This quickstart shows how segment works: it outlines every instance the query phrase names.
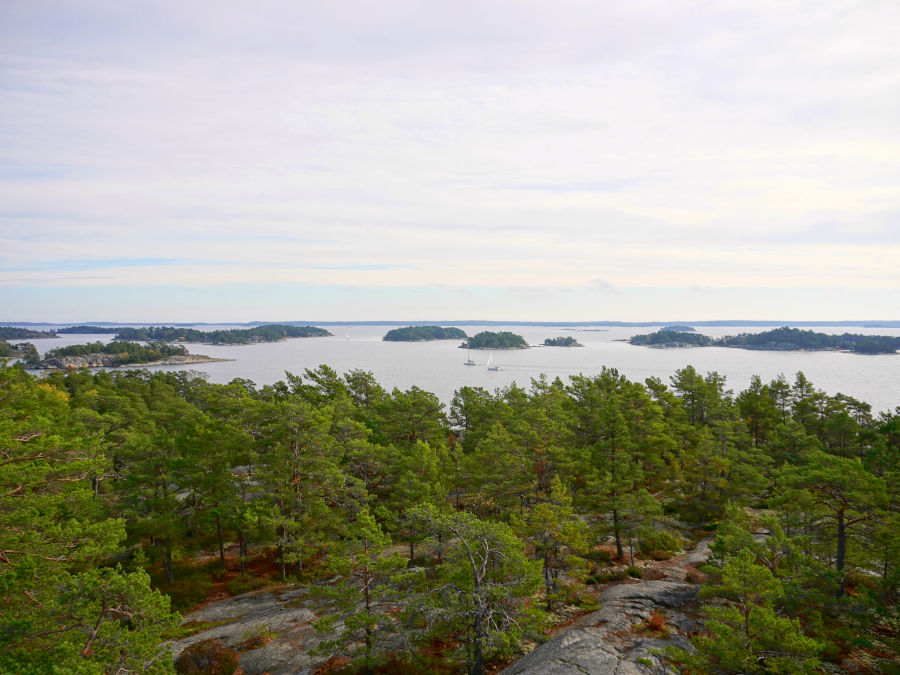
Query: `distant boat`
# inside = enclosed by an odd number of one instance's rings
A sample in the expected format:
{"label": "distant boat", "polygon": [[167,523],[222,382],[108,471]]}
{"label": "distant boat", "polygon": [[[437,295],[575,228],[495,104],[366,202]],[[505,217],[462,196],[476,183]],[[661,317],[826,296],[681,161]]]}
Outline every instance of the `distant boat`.
{"label": "distant boat", "polygon": [[500,370],[498,366],[494,365],[493,364],[493,353],[491,352],[489,356],[489,358],[487,362],[487,369],[490,371],[498,371]]}
{"label": "distant boat", "polygon": [[469,366],[474,366],[477,364],[469,358],[469,351],[467,348],[467,358],[465,362],[464,361],[464,365]]}

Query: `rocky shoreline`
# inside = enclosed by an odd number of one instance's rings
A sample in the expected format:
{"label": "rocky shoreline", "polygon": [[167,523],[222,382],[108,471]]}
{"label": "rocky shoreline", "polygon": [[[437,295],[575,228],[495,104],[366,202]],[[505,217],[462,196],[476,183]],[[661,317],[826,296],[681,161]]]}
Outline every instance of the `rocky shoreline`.
{"label": "rocky shoreline", "polygon": [[98,368],[100,368],[163,366],[229,361],[234,359],[215,358],[198,354],[175,355],[159,360],[148,362],[122,362],[118,354],[95,353],[77,356],[58,356],[43,359],[33,367],[40,369]]}

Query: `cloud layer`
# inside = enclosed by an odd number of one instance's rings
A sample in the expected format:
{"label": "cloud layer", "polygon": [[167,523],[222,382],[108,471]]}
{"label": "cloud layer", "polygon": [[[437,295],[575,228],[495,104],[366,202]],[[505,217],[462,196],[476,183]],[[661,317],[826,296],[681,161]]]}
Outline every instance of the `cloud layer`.
{"label": "cloud layer", "polygon": [[[327,288],[382,288],[379,301],[402,310],[406,289],[471,288],[471,315],[494,319],[493,289],[557,288],[616,297],[634,289],[736,289],[741,298],[758,291],[777,304],[764,314],[779,317],[799,303],[816,318],[844,318],[860,305],[835,306],[834,297],[864,293],[880,305],[900,292],[900,53],[895,34],[900,6],[891,2],[640,2],[604,8],[590,2],[302,3],[48,2],[11,0],[0,6],[0,285],[3,297],[48,297],[31,312],[54,313],[50,296],[34,289],[76,287],[115,310],[114,287],[218,288],[262,283],[337,298]],[[558,319],[559,301],[511,297],[504,310],[517,318]],[[702,313],[731,316],[728,303],[709,297]],[[328,318],[352,318],[358,307],[346,300]],[[283,306],[288,318],[318,307]],[[441,294],[437,314],[451,311],[450,296]],[[23,311],[15,302],[2,302],[0,314]],[[640,311],[669,310],[647,299]],[[234,306],[236,320],[252,308]]]}

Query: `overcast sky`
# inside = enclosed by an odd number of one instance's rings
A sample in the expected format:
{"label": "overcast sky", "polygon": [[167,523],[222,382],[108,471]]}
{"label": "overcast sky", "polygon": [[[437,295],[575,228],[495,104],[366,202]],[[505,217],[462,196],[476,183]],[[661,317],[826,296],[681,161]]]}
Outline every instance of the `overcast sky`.
{"label": "overcast sky", "polygon": [[511,319],[534,320],[805,319],[899,319],[900,304],[900,3],[814,0],[608,2],[586,1],[233,2],[4,0],[0,5],[0,320],[221,321],[307,319]]}

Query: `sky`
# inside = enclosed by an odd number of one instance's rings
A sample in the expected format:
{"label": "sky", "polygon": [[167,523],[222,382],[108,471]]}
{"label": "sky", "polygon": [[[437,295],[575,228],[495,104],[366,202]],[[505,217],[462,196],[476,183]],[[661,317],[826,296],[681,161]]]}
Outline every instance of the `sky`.
{"label": "sky", "polygon": [[533,1],[378,2],[101,0],[0,2],[0,321],[179,321],[463,319],[557,321],[751,319],[794,320],[899,319],[900,313],[900,4],[895,0]]}

